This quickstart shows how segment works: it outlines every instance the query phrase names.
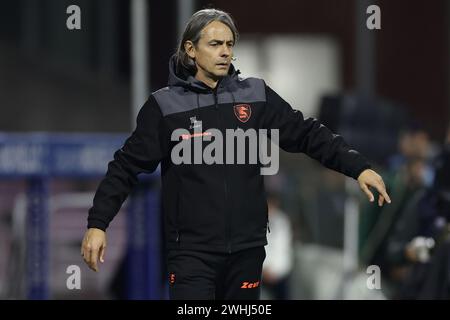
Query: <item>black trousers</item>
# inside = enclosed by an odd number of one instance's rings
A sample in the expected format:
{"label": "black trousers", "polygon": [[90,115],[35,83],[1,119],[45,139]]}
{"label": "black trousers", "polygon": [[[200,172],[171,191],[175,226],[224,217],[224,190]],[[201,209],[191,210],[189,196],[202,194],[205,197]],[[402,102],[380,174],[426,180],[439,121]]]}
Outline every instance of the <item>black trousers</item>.
{"label": "black trousers", "polygon": [[215,253],[186,250],[170,250],[167,255],[167,261],[169,288],[169,296],[171,300],[256,300],[260,299],[261,285],[262,265],[266,255],[264,246],[260,246],[229,254],[227,253]]}

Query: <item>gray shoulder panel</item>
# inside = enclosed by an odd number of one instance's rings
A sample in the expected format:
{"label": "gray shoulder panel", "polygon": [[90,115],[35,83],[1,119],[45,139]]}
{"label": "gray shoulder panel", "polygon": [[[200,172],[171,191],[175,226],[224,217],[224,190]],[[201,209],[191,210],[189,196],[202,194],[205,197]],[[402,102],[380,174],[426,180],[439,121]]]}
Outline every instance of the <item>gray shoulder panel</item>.
{"label": "gray shoulder panel", "polygon": [[[215,103],[213,93],[198,93],[186,90],[181,87],[166,87],[154,92],[153,95],[161,109],[163,116],[213,105]],[[219,88],[218,93],[218,104],[231,103],[245,103],[264,102],[266,101],[265,90],[265,85],[263,79],[253,78],[247,78],[233,81],[225,88]]]}
{"label": "gray shoulder panel", "polygon": [[265,90],[265,85],[263,79],[253,78],[247,78],[243,79],[241,77],[238,81],[234,81],[226,90],[218,96],[222,96],[223,102],[221,103],[228,103],[233,102],[233,96],[236,103],[264,102],[266,101]]}

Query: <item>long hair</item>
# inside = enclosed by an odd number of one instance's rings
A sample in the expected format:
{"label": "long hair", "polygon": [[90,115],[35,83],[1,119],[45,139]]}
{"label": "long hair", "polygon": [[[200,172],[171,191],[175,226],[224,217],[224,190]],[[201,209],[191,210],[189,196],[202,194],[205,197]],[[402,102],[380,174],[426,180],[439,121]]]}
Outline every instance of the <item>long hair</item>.
{"label": "long hair", "polygon": [[177,69],[181,66],[187,69],[194,74],[198,71],[197,70],[195,63],[187,54],[184,47],[185,41],[191,40],[196,47],[200,38],[202,29],[215,20],[223,23],[229,27],[233,34],[234,42],[236,43],[239,37],[238,31],[232,18],[229,14],[223,11],[215,9],[204,9],[194,13],[188,22],[183,33],[182,39],[180,40],[176,54],[177,58]]}

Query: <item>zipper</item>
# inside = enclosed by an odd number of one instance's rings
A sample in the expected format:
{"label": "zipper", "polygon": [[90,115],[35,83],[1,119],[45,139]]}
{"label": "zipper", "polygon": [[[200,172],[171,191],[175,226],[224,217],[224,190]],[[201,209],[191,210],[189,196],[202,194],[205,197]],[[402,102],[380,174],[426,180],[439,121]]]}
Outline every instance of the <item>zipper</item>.
{"label": "zipper", "polygon": [[[231,210],[227,215],[227,249],[228,253],[231,253]],[[215,109],[217,113],[217,117],[219,125],[219,127],[221,127],[222,121],[220,111],[218,106],[217,87],[213,91],[214,98],[215,104]],[[225,158],[224,168],[223,166],[224,177],[223,181],[224,181],[225,200],[225,204],[229,203],[228,202],[228,186],[226,176],[227,178],[225,163],[226,165],[226,160]]]}
{"label": "zipper", "polygon": [[181,211],[180,213],[180,195],[178,192],[177,197],[177,206],[176,219],[175,224],[176,222],[176,242],[179,246],[180,242],[180,234],[179,230],[180,226],[179,223]]}

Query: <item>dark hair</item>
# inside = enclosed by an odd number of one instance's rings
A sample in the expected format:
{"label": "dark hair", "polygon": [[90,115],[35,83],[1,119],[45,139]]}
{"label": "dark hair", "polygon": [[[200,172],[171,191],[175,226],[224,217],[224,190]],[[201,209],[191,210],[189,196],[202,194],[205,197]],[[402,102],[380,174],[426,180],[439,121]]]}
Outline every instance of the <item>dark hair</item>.
{"label": "dark hair", "polygon": [[239,35],[232,17],[227,13],[223,11],[215,9],[204,9],[194,13],[188,22],[183,33],[182,39],[179,43],[176,54],[177,58],[177,68],[181,65],[193,73],[197,72],[195,62],[187,54],[184,47],[185,42],[189,40],[196,46],[201,36],[202,29],[215,20],[223,23],[229,27],[233,34],[234,42],[237,42]]}

